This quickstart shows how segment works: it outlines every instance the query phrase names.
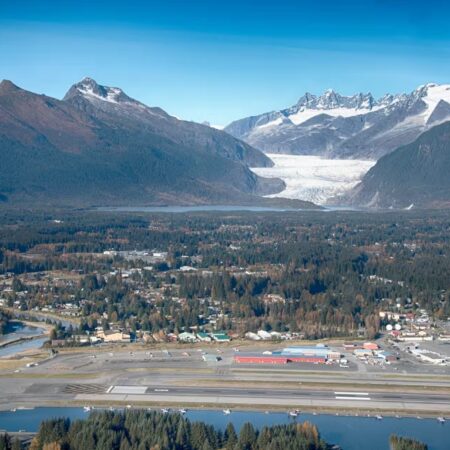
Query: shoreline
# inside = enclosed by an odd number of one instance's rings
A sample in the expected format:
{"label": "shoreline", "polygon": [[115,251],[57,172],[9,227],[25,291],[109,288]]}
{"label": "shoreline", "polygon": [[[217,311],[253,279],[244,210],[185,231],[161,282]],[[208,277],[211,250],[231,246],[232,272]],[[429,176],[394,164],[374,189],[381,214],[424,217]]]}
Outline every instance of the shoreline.
{"label": "shoreline", "polygon": [[298,418],[303,414],[318,415],[329,415],[349,417],[373,418],[377,415],[387,418],[407,418],[419,420],[426,419],[436,419],[443,416],[446,420],[450,420],[450,411],[445,412],[415,409],[410,410],[358,407],[327,407],[319,406],[313,407],[303,406],[295,409],[293,405],[260,404],[256,405],[244,405],[231,402],[227,403],[203,402],[206,404],[201,404],[189,402],[156,401],[104,400],[76,400],[70,401],[52,401],[41,404],[30,405],[29,401],[26,406],[19,402],[13,402],[6,407],[0,404],[0,412],[13,412],[27,410],[35,410],[41,408],[82,408],[88,405],[92,410],[99,409],[159,409],[164,408],[177,410],[183,408],[190,410],[207,411],[215,411],[219,412],[228,408],[232,412],[254,412],[263,414],[268,413],[287,413],[294,410],[298,411]]}

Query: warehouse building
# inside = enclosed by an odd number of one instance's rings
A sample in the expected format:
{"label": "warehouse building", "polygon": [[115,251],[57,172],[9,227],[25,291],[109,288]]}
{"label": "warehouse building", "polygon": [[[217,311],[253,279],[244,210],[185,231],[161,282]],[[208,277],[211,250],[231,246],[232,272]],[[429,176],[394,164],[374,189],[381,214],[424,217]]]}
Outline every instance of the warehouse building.
{"label": "warehouse building", "polygon": [[325,345],[321,344],[314,346],[290,346],[277,351],[260,353],[242,353],[234,356],[234,361],[237,363],[242,363],[253,364],[257,363],[262,364],[277,364],[300,363],[324,364],[328,361],[337,361],[341,359],[341,354]]}
{"label": "warehouse building", "polygon": [[266,355],[258,353],[242,353],[234,356],[234,362],[242,364],[277,364],[300,363],[326,364],[326,359],[322,357],[310,356],[284,356],[280,354],[276,354]]}
{"label": "warehouse building", "polygon": [[238,363],[249,364],[288,364],[288,358],[277,355],[268,355],[247,353],[245,354],[234,355],[234,362]]}

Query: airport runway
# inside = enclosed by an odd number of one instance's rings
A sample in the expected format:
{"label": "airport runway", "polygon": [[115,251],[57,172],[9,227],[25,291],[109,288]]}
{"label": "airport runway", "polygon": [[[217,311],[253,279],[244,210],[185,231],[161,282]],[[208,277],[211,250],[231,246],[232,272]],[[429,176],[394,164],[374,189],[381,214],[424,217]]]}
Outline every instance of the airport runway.
{"label": "airport runway", "polygon": [[215,387],[141,386],[120,385],[108,387],[103,394],[80,394],[75,397],[77,401],[92,401],[112,403],[117,402],[131,404],[136,403],[163,404],[168,403],[180,406],[198,404],[203,406],[214,405],[227,406],[231,405],[252,407],[265,405],[267,407],[272,406],[289,408],[354,408],[366,410],[415,411],[421,411],[431,413],[450,414],[450,395],[410,393],[340,391],[304,389],[299,390],[287,389],[259,389]]}
{"label": "airport runway", "polygon": [[159,397],[172,396],[185,397],[211,397],[215,396],[228,397],[249,397],[263,399],[267,398],[288,399],[301,399],[305,398],[309,399],[313,398],[327,400],[338,399],[336,400],[369,401],[400,402],[410,401],[414,402],[450,405],[450,396],[446,395],[408,393],[376,392],[336,391],[316,390],[250,389],[246,388],[192,387],[156,386],[112,386],[108,388],[108,394],[140,395],[149,395]]}

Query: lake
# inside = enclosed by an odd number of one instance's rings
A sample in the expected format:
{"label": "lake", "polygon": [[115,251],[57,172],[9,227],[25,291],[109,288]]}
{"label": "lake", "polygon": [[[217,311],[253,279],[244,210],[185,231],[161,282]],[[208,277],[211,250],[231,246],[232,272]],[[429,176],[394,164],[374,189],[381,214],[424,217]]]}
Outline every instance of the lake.
{"label": "lake", "polygon": [[365,209],[351,206],[322,206],[322,209],[303,209],[266,207],[250,206],[216,205],[204,205],[200,206],[162,206],[158,207],[134,206],[110,207],[102,207],[96,208],[96,211],[107,212],[160,213],[179,213],[202,212],[285,212],[294,212],[315,213],[322,212],[345,211],[363,211]]}
{"label": "lake", "polygon": [[[228,422],[232,422],[238,430],[246,422],[250,422],[256,427],[260,428],[264,426],[289,423],[295,420],[299,422],[309,421],[318,426],[320,432],[323,438],[330,443],[337,444],[345,450],[380,450],[389,448],[388,442],[389,436],[393,433],[418,439],[428,444],[430,450],[448,450],[448,443],[450,439],[450,422],[441,425],[436,419],[399,418],[387,417],[377,421],[375,418],[347,416],[300,414],[297,419],[292,419],[285,413],[273,413],[234,411],[229,415],[224,415],[222,411],[212,410],[189,410],[185,416],[192,421],[202,421],[224,430]],[[82,408],[62,408],[38,408],[30,410],[0,411],[0,429],[11,431],[36,431],[41,421],[45,419],[59,417],[68,417],[73,420],[87,417],[89,413],[84,412]]]}
{"label": "lake", "polygon": [[119,207],[103,207],[97,208],[98,211],[109,212],[141,212],[164,213],[177,213],[200,212],[234,212],[238,211],[259,212],[263,212],[304,211],[300,209],[267,207],[230,205],[202,205],[200,206],[175,206],[145,207],[146,206],[138,207],[127,206]]}

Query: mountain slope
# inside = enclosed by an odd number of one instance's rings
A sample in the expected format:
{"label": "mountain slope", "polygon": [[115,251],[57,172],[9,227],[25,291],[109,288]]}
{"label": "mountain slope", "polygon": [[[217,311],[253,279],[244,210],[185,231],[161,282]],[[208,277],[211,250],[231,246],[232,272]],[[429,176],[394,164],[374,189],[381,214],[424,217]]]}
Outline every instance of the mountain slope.
{"label": "mountain slope", "polygon": [[371,94],[359,94],[349,97],[343,96],[331,90],[326,91],[321,97],[306,93],[293,107],[235,121],[226,127],[225,131],[268,153],[285,153],[343,158],[376,159],[407,143],[411,142],[425,130],[446,120],[450,120],[450,85],[437,85],[431,83],[418,88],[410,94],[392,95],[388,94],[376,101]]}
{"label": "mountain slope", "polygon": [[236,161],[240,161],[250,166],[263,167],[271,166],[272,162],[264,154],[245,143],[232,138],[226,133],[204,125],[193,122],[183,121],[169,115],[160,108],[149,107],[129,97],[119,88],[101,86],[88,77],[70,88],[63,100],[81,111],[91,115],[114,128],[125,129],[134,133],[148,132],[157,134],[183,146],[194,146],[198,148]]}
{"label": "mountain slope", "polygon": [[361,183],[348,194],[346,200],[355,205],[385,208],[404,208],[412,206],[419,207],[450,207],[450,121],[432,128],[424,133],[412,143],[402,147],[381,158],[376,164],[363,178]]}
{"label": "mountain slope", "polygon": [[65,206],[171,204],[254,202],[259,194],[273,193],[284,188],[281,180],[263,180],[249,170],[247,165],[270,166],[273,162],[259,151],[225,133],[202,125],[178,120],[158,108],[150,108],[129,97],[119,89],[100,86],[92,79],[85,79],[70,89],[63,101],[26,91],[7,81],[0,82],[0,196],[11,204],[27,204],[46,203]]}

